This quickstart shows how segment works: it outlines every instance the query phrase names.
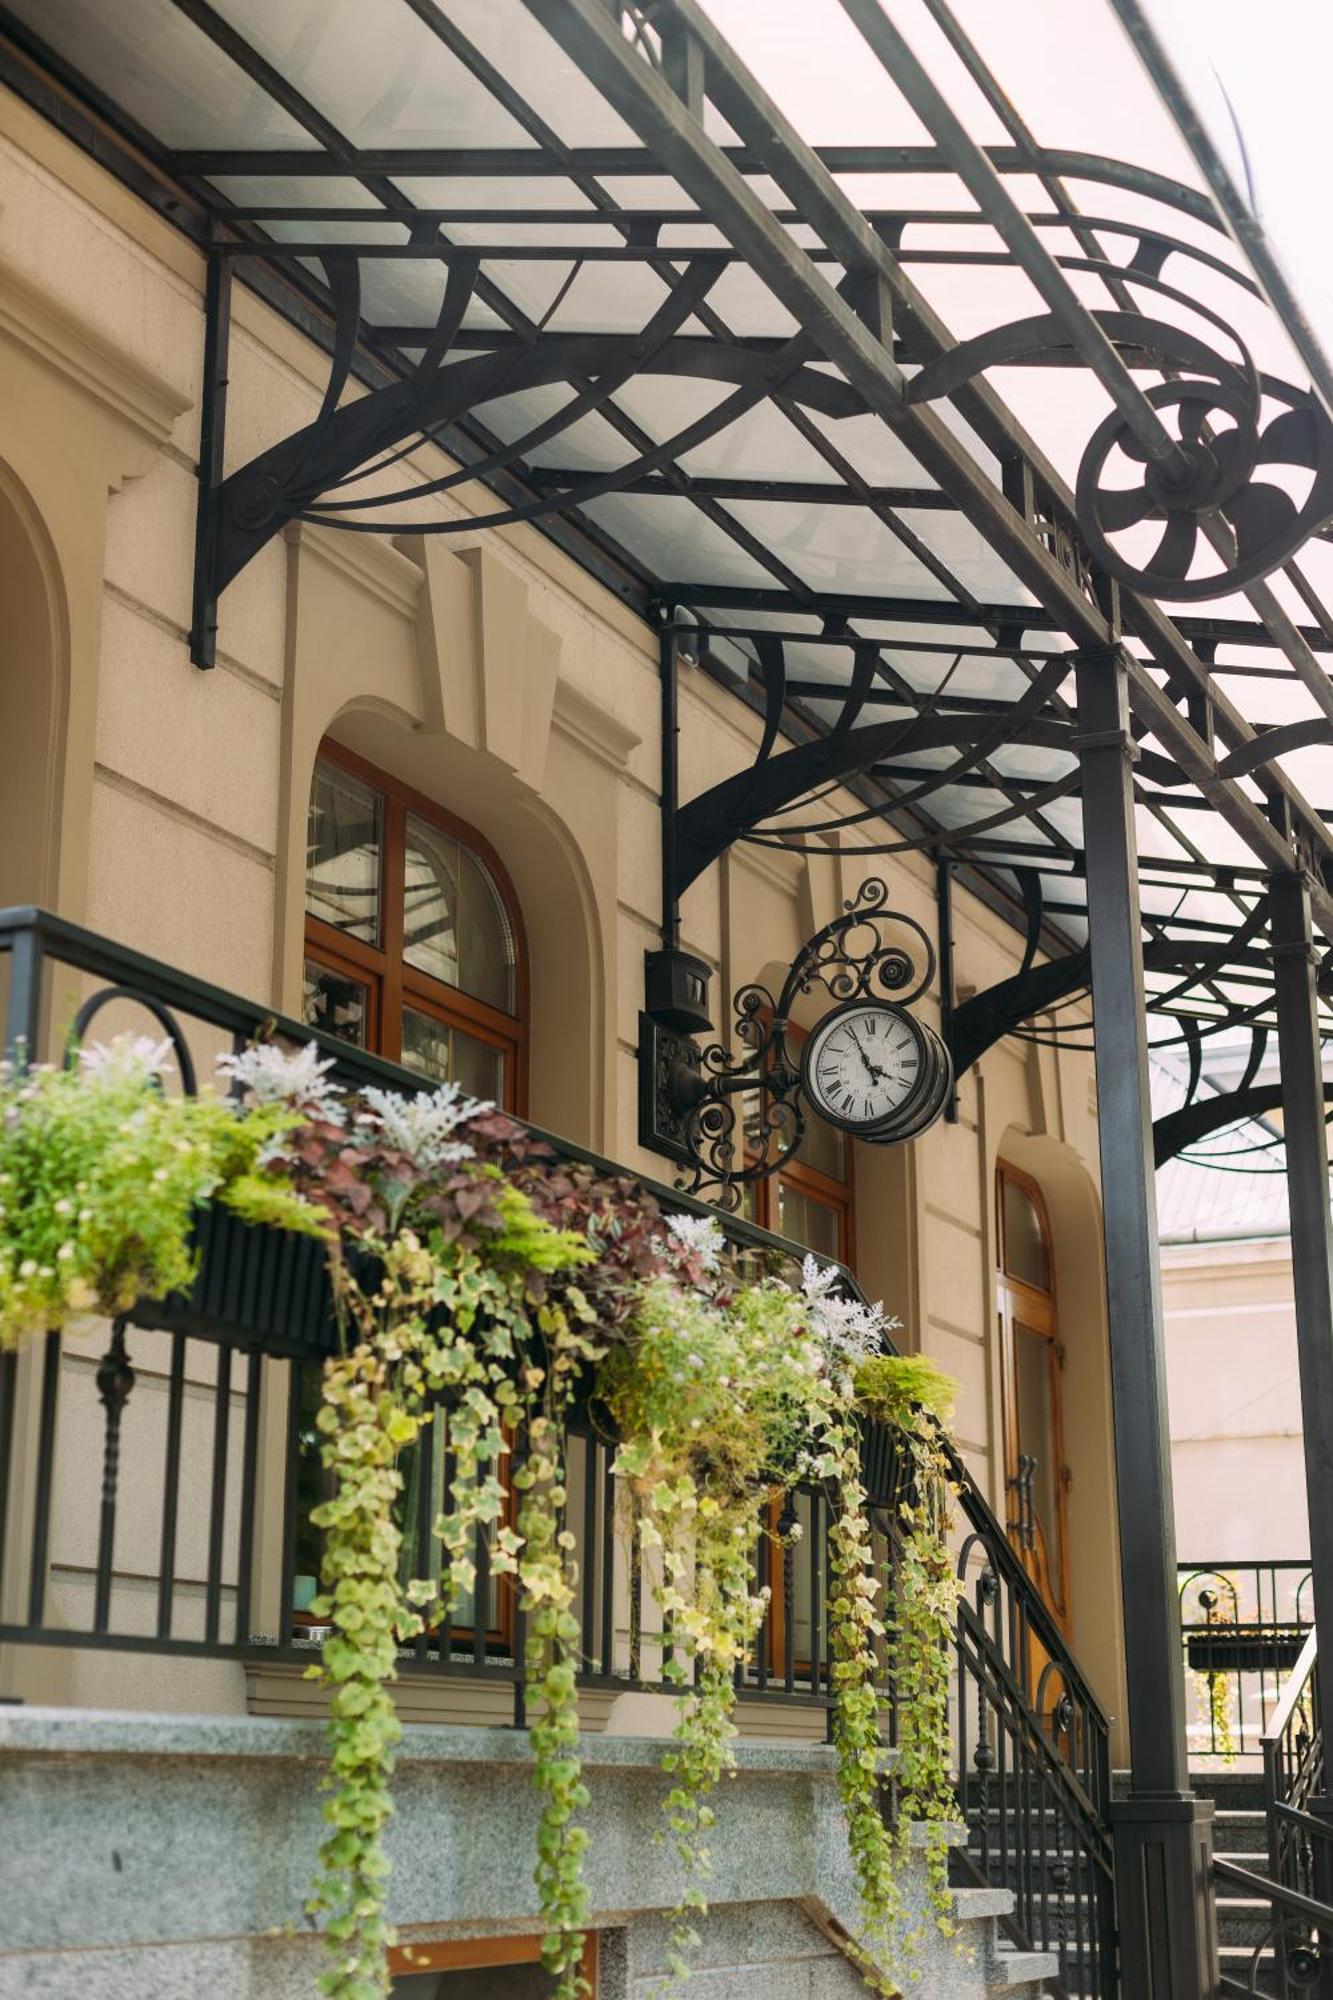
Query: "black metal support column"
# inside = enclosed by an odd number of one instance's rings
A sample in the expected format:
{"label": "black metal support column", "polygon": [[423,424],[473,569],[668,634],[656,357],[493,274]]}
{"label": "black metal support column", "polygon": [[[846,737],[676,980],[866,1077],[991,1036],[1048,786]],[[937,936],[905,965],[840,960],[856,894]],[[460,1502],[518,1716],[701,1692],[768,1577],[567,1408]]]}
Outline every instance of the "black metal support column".
{"label": "black metal support column", "polygon": [[676,827],[679,798],[679,738],[677,637],[673,626],[667,622],[660,635],[661,827],[661,938],[665,951],[679,946],[679,910]]}
{"label": "black metal support column", "polygon": [[[952,1034],[955,1005],[952,879],[952,863],[937,855],[935,862],[936,876],[937,932],[941,1018],[941,1033],[946,1045],[952,1049]],[[958,1095],[956,1087],[951,1087],[944,1114],[947,1123],[955,1123],[958,1119]]]}
{"label": "black metal support column", "polygon": [[678,676],[679,672],[679,639],[670,606],[659,606],[660,633],[661,909],[661,947],[645,952],[645,997],[640,1019],[640,1144],[676,1159],[685,1159],[670,1107],[670,1079],[677,1066],[698,1071],[698,1050],[693,1037],[709,1031],[709,967],[705,960],[681,949],[678,856],[679,760]]}
{"label": "black metal support column", "polygon": [[[1317,1635],[1318,1713],[1333,1717],[1333,1431],[1328,1415],[1333,1408],[1333,1218],[1330,1214],[1328,1144],[1316,978],[1316,954],[1309,894],[1305,878],[1296,872],[1272,880],[1271,909],[1279,1054],[1311,1559],[1313,1612]],[[1327,1832],[1316,1844],[1316,1894],[1324,1901],[1333,1900],[1333,1798],[1310,1801]],[[1333,1994],[1333,1940],[1321,1935],[1320,1997]]]}
{"label": "black metal support column", "polygon": [[1217,1959],[1211,1885],[1212,1807],[1189,1793],[1153,1165],[1127,673],[1117,647],[1080,655],[1077,676],[1119,1528],[1132,1785],[1129,1798],[1113,1809],[1124,2000],[1210,2000],[1216,1991]]}
{"label": "black metal support column", "polygon": [[196,666],[205,670],[215,665],[217,622],[217,578],[218,490],[223,480],[232,276],[231,260],[214,249],[210,251],[206,278],[204,360],[200,423],[196,533],[190,656]]}
{"label": "black metal support column", "polygon": [[1295,873],[1272,881],[1271,904],[1279,1055],[1305,1456],[1306,1485],[1311,1545],[1313,1614],[1318,1636],[1318,1671],[1322,1714],[1333,1715],[1333,1429],[1328,1420],[1333,1407],[1333,1226],[1329,1198],[1329,1159],[1316,988],[1316,960],[1309,898],[1303,877]]}

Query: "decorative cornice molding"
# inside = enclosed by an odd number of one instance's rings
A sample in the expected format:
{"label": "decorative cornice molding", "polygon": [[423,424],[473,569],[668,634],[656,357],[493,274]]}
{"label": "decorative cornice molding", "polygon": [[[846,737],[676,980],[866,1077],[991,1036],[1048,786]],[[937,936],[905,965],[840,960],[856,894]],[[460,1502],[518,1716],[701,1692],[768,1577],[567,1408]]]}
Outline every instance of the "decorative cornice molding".
{"label": "decorative cornice molding", "polygon": [[424,578],[421,568],[385,537],[341,532],[298,521],[284,531],[288,541],[360,587],[406,619],[415,619]]}
{"label": "decorative cornice molding", "polygon": [[164,380],[105,332],[41,289],[23,270],[0,258],[0,334],[31,354],[36,360],[66,378],[147,441],[158,447],[170,438],[176,421],[190,406],[190,397]]}
{"label": "decorative cornice molding", "polygon": [[623,769],[632,753],[644,740],[639,733],[611,713],[592,696],[563,677],[557,681],[554,694],[553,721],[560,731],[607,765],[618,770]]}
{"label": "decorative cornice molding", "polygon": [[746,872],[768,883],[794,898],[798,896],[805,878],[805,855],[785,849],[738,842],[728,851],[727,860]]}

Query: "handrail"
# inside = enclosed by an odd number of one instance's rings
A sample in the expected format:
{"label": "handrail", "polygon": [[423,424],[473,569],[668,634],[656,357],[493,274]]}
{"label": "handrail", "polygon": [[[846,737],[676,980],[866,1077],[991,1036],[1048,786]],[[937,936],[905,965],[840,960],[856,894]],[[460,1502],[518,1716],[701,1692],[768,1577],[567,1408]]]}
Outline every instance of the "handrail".
{"label": "handrail", "polygon": [[951,1444],[948,1448],[953,1475],[958,1481],[965,1512],[972,1511],[977,1527],[984,1529],[983,1539],[988,1562],[1001,1568],[1006,1582],[1022,1596],[1031,1630],[1047,1653],[1060,1664],[1062,1672],[1070,1676],[1080,1698],[1103,1728],[1109,1728],[1108,1716],[1081,1672],[1053,1615],[1012,1546],[1007,1533]]}
{"label": "handrail", "polygon": [[1328,1930],[1333,1931],[1333,1907],[1233,1862],[1214,1856],[1213,1873],[1217,1879],[1244,1890],[1256,1899],[1278,1904]]}
{"label": "handrail", "polygon": [[1103,1837],[1107,1831],[1098,1818],[1097,1805],[1072,1768],[1055,1754],[1045,1733],[1035,1726],[1027,1699],[1009,1664],[973,1610],[965,1602],[958,1612],[973,1644],[1002,1689],[1012,1702],[1026,1711],[1031,1734],[1031,1750],[1048,1769],[1067,1797],[1070,1808]]}
{"label": "handrail", "polygon": [[1312,1674],[1317,1654],[1317,1628],[1311,1626],[1297,1661],[1290,1674],[1268,1724],[1261,1737],[1263,1744],[1275,1743],[1288,1727]]}

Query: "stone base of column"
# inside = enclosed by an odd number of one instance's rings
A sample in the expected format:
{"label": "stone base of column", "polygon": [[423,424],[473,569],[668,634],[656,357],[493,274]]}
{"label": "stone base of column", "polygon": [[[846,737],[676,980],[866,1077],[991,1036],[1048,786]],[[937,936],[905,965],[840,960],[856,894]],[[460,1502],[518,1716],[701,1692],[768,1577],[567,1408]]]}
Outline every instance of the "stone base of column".
{"label": "stone base of column", "polygon": [[1112,1805],[1110,1815],[1114,1842],[1120,1942],[1121,1990],[1125,2000],[1215,2000],[1218,1988],[1218,1956],[1212,1875],[1214,1802],[1185,1794],[1135,1796]]}

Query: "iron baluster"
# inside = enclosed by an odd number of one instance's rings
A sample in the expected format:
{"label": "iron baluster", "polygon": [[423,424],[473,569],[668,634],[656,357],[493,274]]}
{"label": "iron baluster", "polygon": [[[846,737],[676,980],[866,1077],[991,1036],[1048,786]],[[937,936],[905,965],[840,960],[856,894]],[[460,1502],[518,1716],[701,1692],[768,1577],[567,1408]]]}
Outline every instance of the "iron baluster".
{"label": "iron baluster", "polygon": [[125,1341],[126,1316],[120,1315],[113,1320],[111,1342],[96,1371],[96,1383],[105,1418],[99,1535],[97,1552],[93,1627],[98,1634],[107,1631],[109,1623],[120,1462],[120,1437],[123,1414],[135,1381],[135,1373],[129,1361]]}

